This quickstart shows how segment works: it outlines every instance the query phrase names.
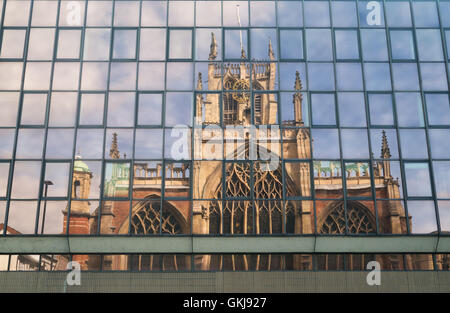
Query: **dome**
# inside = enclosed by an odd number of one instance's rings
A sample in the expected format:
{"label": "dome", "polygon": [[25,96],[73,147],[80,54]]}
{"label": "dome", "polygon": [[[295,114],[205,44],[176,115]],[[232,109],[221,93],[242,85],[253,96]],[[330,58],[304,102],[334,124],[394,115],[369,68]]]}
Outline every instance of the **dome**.
{"label": "dome", "polygon": [[81,160],[81,156],[77,155],[75,158],[74,167],[74,171],[86,172],[90,172],[88,167],[87,164],[82,161]]}

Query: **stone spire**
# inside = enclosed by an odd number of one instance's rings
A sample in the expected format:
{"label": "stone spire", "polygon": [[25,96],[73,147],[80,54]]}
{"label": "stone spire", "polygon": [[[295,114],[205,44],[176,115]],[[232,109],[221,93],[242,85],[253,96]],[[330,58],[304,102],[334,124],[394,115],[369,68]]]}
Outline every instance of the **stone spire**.
{"label": "stone spire", "polygon": [[294,85],[295,90],[300,90],[302,89],[302,85],[299,72],[297,70],[296,72],[295,87]]}
{"label": "stone spire", "polygon": [[113,133],[113,137],[110,152],[110,154],[109,154],[112,159],[119,159],[120,157],[119,149],[118,148],[117,133]]}
{"label": "stone spire", "polygon": [[304,125],[302,114],[302,93],[301,95],[300,91],[302,88],[302,84],[300,79],[300,75],[298,71],[296,71],[296,76],[295,83],[294,87],[296,91],[293,96],[294,112],[294,116],[296,124],[303,125]]}
{"label": "stone spire", "polygon": [[243,46],[241,49],[241,59],[245,59],[246,57],[246,55]]}
{"label": "stone spire", "polygon": [[388,142],[385,131],[384,129],[382,132],[382,140],[381,157],[384,158],[389,158],[391,157],[390,150],[388,143]]}
{"label": "stone spire", "polygon": [[275,55],[273,51],[271,40],[270,38],[269,41],[269,48],[268,53],[270,60],[275,60]]}
{"label": "stone spire", "polygon": [[218,48],[217,42],[215,36],[213,32],[211,32],[211,43],[210,47],[209,60],[215,60],[217,56],[217,46]]}
{"label": "stone spire", "polygon": [[201,90],[203,89],[202,82],[202,74],[200,71],[198,74],[197,86],[197,90]]}

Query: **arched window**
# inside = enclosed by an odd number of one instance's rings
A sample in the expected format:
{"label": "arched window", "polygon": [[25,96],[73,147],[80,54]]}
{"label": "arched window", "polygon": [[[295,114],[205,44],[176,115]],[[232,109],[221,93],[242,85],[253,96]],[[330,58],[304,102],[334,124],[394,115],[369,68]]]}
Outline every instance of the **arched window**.
{"label": "arched window", "polygon": [[[161,201],[158,199],[152,199],[139,204],[132,214],[131,221],[131,233],[137,235],[145,235],[162,234],[173,235],[182,234],[186,228],[185,222],[181,220],[174,207],[168,203],[163,202],[163,207],[161,210]],[[188,260],[185,256],[169,255],[148,255],[131,255],[129,259],[129,268],[132,270],[146,271],[165,270],[179,270],[187,268]]]}
{"label": "arched window", "polygon": [[[374,233],[376,228],[375,227],[374,219],[371,213],[362,205],[356,202],[350,202],[347,203],[347,213],[348,233]],[[346,215],[344,203],[340,202],[330,210],[320,226],[319,233],[326,234],[346,234]]]}
{"label": "arched window", "polygon": [[[221,185],[216,189],[215,198],[219,200],[211,202],[209,216],[209,229],[211,234],[275,234],[283,232],[282,172],[280,167],[270,171],[263,170],[264,162],[254,162],[252,167],[250,162],[233,162],[226,164],[225,194],[227,199],[240,199],[238,200],[222,200],[222,190]],[[286,268],[287,262],[281,255],[238,255],[214,255],[211,260],[211,268],[230,270],[278,270]],[[292,230],[285,230],[292,233]],[[253,177],[253,183],[250,182]]]}
{"label": "arched window", "polygon": [[[345,211],[344,203],[340,202],[334,205],[326,214],[327,214],[322,221],[318,232],[322,234],[346,234],[346,218],[347,216],[348,229],[347,233],[351,233],[355,234],[360,233],[373,233],[376,231],[374,218],[368,209],[358,202],[349,201],[347,204],[347,215]],[[317,266],[318,270],[364,270],[366,263],[375,260],[375,256],[371,254],[352,254],[348,255],[338,254],[317,255]]]}

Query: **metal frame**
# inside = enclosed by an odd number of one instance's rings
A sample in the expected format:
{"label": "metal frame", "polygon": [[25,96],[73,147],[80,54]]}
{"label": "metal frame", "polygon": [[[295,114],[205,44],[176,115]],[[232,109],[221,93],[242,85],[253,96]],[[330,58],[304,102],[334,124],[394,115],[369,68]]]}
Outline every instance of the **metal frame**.
{"label": "metal frame", "polygon": [[[105,164],[113,161],[106,157],[109,129],[129,129],[132,133],[134,148],[136,129],[163,129],[161,161],[164,169],[166,164],[177,162],[165,158],[165,133],[172,128],[165,125],[167,85],[167,63],[192,62],[194,69],[192,77],[192,89],[175,91],[192,93],[194,112],[196,95],[214,91],[195,91],[195,64],[208,64],[207,60],[197,60],[195,52],[198,29],[220,29],[222,34],[220,46],[223,58],[216,63],[238,62],[242,59],[225,59],[225,31],[243,29],[247,34],[247,57],[243,62],[252,64],[251,43],[252,29],[274,29],[279,39],[282,30],[296,30],[302,33],[303,59],[281,59],[281,43],[278,38],[274,47],[277,51],[278,84],[273,91],[260,91],[278,94],[278,113],[280,122],[282,117],[281,93],[295,93],[293,89],[281,88],[280,64],[295,63],[304,66],[305,72],[301,74],[308,81],[309,64],[329,64],[334,72],[333,82],[336,86],[336,64],[340,62],[355,62],[361,65],[363,90],[354,90],[364,93],[367,124],[363,127],[341,127],[337,97],[338,87],[328,91],[311,91],[309,84],[302,92],[307,100],[314,93],[330,93],[335,95],[336,125],[332,127],[338,130],[339,156],[331,160],[340,162],[342,168],[352,160],[343,158],[341,129],[354,129],[367,130],[369,158],[363,161],[373,165],[378,158],[372,156],[371,129],[392,129],[396,131],[400,158],[391,160],[400,162],[405,211],[408,216],[407,201],[419,198],[408,198],[404,167],[405,163],[421,161],[428,163],[432,194],[420,200],[432,200],[435,206],[436,222],[438,233],[420,236],[378,234],[378,236],[350,236],[296,235],[251,237],[204,236],[188,235],[170,237],[78,236],[69,236],[69,230],[63,235],[31,237],[6,236],[6,227],[1,237],[0,253],[42,253],[46,252],[63,253],[106,253],[157,252],[176,253],[281,252],[425,252],[429,253],[450,251],[450,237],[442,232],[439,220],[438,200],[449,200],[448,198],[438,199],[436,195],[435,177],[428,130],[436,128],[448,129],[449,125],[433,126],[428,123],[425,95],[431,93],[447,93],[441,90],[432,91],[423,90],[420,63],[436,63],[444,65],[448,80],[450,54],[445,43],[449,28],[441,26],[430,28],[440,30],[444,57],[443,61],[419,62],[413,4],[415,0],[401,0],[409,5],[411,16],[411,28],[391,27],[386,17],[386,0],[381,0],[385,25],[376,28],[381,32],[385,31],[388,61],[366,61],[362,54],[361,29],[373,29],[362,25],[359,7],[364,3],[359,0],[347,0],[356,6],[357,25],[350,27],[334,27],[331,0],[318,0],[328,4],[330,21],[330,27],[311,27],[305,24],[293,27],[278,26],[278,2],[274,2],[275,8],[275,25],[234,27],[223,26],[223,8],[221,12],[221,26],[196,26],[196,8],[194,4],[194,25],[182,26],[170,25],[168,19],[170,9],[166,1],[166,26],[144,26],[149,29],[166,29],[165,60],[141,61],[139,57],[141,18],[138,26],[114,26],[114,19],[117,0],[113,0],[110,25],[101,26],[60,26],[60,11],[62,2],[58,1],[55,26],[38,26],[43,29],[55,29],[54,48],[51,63],[51,75],[48,90],[41,91],[24,90],[28,48],[34,0],[30,0],[30,10],[27,26],[3,26],[7,3],[12,0],[4,0],[0,20],[0,43],[5,29],[20,29],[26,31],[23,59],[0,59],[0,62],[23,62],[22,77],[19,90],[1,90],[20,93],[16,127],[0,127],[15,131],[12,157],[0,161],[10,164],[6,195],[0,199],[5,202],[5,224],[7,224],[11,200],[21,200],[12,198],[12,186],[17,149],[19,128],[37,128],[32,126],[20,126],[20,119],[24,94],[35,92],[48,94],[45,123],[37,127],[44,130],[44,145],[41,158],[19,160],[41,162],[39,197],[24,201],[37,201],[35,235],[39,224],[40,204],[47,199],[67,201],[70,208],[72,187],[73,163],[75,159],[78,129],[90,129],[103,130],[102,158],[82,160],[101,162],[99,198],[90,199],[94,201],[116,200],[104,197]],[[45,159],[46,143],[49,129],[65,128],[48,126],[53,83],[55,62],[80,62],[80,72],[77,90],[56,90],[60,92],[78,92],[77,110],[74,125],[66,128],[74,130],[74,137],[71,160],[60,158]],[[421,127],[399,127],[398,123],[393,74],[393,64],[400,63],[404,60],[392,60],[390,30],[411,30],[415,54],[415,60],[406,60],[417,65],[420,92],[425,124]],[[112,61],[131,61],[136,62],[135,87],[127,91],[136,93],[134,126],[109,128],[107,121],[109,93],[122,90],[110,89],[110,74]],[[68,186],[68,198],[42,198],[46,162],[66,162],[71,161]],[[110,58],[105,61],[84,61],[84,37],[86,30],[94,28],[111,30],[109,52]],[[138,95],[147,93],[163,94],[161,126],[137,125]],[[424,129],[428,146],[427,151],[430,158],[419,160],[402,158],[400,129]],[[308,59],[306,45],[308,29],[329,29],[333,56],[330,61],[312,61]],[[369,94],[388,94],[392,96],[394,125],[371,125],[368,98]],[[105,99],[102,125],[80,125],[81,94],[103,94]],[[136,59],[112,59],[114,31],[120,29],[136,29]],[[164,63],[164,88],[160,90],[143,91],[138,88],[140,63]],[[170,29],[191,30],[192,38],[191,59],[168,60]],[[57,59],[59,30],[82,30],[79,59]],[[335,30],[357,30],[359,59],[337,60]],[[90,62],[108,65],[107,86],[101,90],[85,90],[81,88],[83,67]],[[384,91],[366,90],[366,63],[381,63],[389,65],[391,89]],[[316,220],[316,201],[315,192],[313,187],[311,197],[287,198],[283,188],[283,200],[312,200]],[[311,160],[283,159],[283,182],[285,182],[284,162],[309,162],[311,170],[315,159],[314,154]],[[312,110],[308,107],[308,130],[329,128],[312,125]],[[382,199],[376,198],[372,175],[372,196],[370,200],[375,204]],[[136,162],[133,148],[131,159],[126,161],[132,170]],[[302,21],[305,21],[304,3],[310,0],[291,1],[301,3]],[[129,196],[120,200],[129,201],[131,209],[134,200],[129,187]],[[87,10],[91,0],[86,0],[84,10],[84,25],[87,20]],[[346,178],[343,176],[343,199],[346,204]],[[165,198],[164,193],[165,177],[164,173],[161,186],[162,190],[161,205]],[[247,12],[249,24],[252,26],[249,2],[249,7]],[[428,1],[435,4],[437,8],[442,0]],[[224,184],[226,167],[222,166],[223,174],[222,179]],[[201,199],[193,199],[191,193],[188,201],[196,201]],[[437,10],[439,21],[444,17]],[[130,182],[133,178],[133,171],[130,171]],[[97,228],[100,232],[101,217]],[[250,90],[252,97],[257,91]],[[378,229],[378,214],[375,209]],[[311,182],[315,182],[312,173]],[[430,27],[419,27],[426,30]],[[224,0],[220,2],[222,9]],[[223,89],[216,92],[223,93]]]}

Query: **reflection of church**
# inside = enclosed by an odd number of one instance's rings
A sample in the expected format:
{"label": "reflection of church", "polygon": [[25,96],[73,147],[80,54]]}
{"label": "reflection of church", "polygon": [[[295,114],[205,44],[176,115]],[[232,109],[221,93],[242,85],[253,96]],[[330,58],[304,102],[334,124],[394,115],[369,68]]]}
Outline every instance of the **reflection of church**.
{"label": "reflection of church", "polygon": [[[314,162],[312,169],[309,162],[285,162],[284,173],[281,164],[273,171],[264,171],[265,162],[244,160],[249,154],[248,141],[223,146],[224,156],[237,156],[239,161],[192,161],[192,168],[182,163],[151,167],[146,163],[134,163],[132,193],[133,200],[131,214],[129,212],[130,201],[104,201],[94,213],[90,214],[88,199],[92,174],[80,158],[75,161],[73,181],[73,199],[70,215],[70,233],[75,234],[134,234],[138,235],[165,234],[238,234],[313,234],[316,225],[319,234],[376,233],[376,219],[382,233],[405,234],[407,221],[401,201],[379,201],[376,213],[373,201],[364,200],[343,201],[343,177],[347,187],[347,197],[368,199],[372,197],[371,185],[375,185],[376,198],[400,199],[399,185],[390,172],[390,153],[387,140],[383,134],[381,152],[383,160],[370,167],[370,163],[348,163],[343,171],[339,162]],[[249,64],[245,62],[220,66],[213,62],[217,55],[217,44],[213,35],[208,68],[208,90],[203,90],[200,74],[197,87],[196,104],[196,116],[203,126],[214,124],[233,125],[269,125],[278,123],[278,99],[275,92],[276,70],[272,48],[269,43],[269,61]],[[223,255],[195,256],[195,268],[207,270],[248,270],[311,269],[310,255],[283,256],[267,255]],[[298,71],[293,83],[296,91],[292,93],[294,110],[293,120],[283,122],[282,146],[284,159],[311,159],[311,137],[308,128],[303,128],[301,82]],[[126,269],[143,270],[184,268],[190,257],[153,255],[131,255],[127,256],[109,256],[104,265],[112,269]],[[121,139],[114,136],[110,152],[113,162],[103,187],[105,197],[128,197],[130,172],[129,163],[121,163],[117,141]],[[318,256],[318,263],[325,269],[341,269],[342,255],[330,255]],[[373,259],[375,255],[353,255],[347,262],[347,269],[364,269],[366,263]],[[386,256],[379,258],[383,268],[403,269],[405,265],[401,256]],[[203,139],[199,141],[201,157],[215,148],[210,142],[211,130],[199,128]],[[164,197],[189,199],[191,180],[193,202],[162,200],[162,175],[165,175]],[[76,256],[84,268],[94,267],[98,261],[95,257]],[[432,263],[431,257],[422,259],[408,258],[406,262],[413,262],[421,268],[428,268]],[[279,155],[278,134],[269,133],[278,144],[266,144],[268,153]],[[316,217],[314,216],[313,201],[301,199],[313,196],[324,201],[316,201]],[[232,131],[224,131],[224,138],[237,135]],[[223,81],[223,93],[219,92]],[[294,197],[300,200],[286,200]]]}

